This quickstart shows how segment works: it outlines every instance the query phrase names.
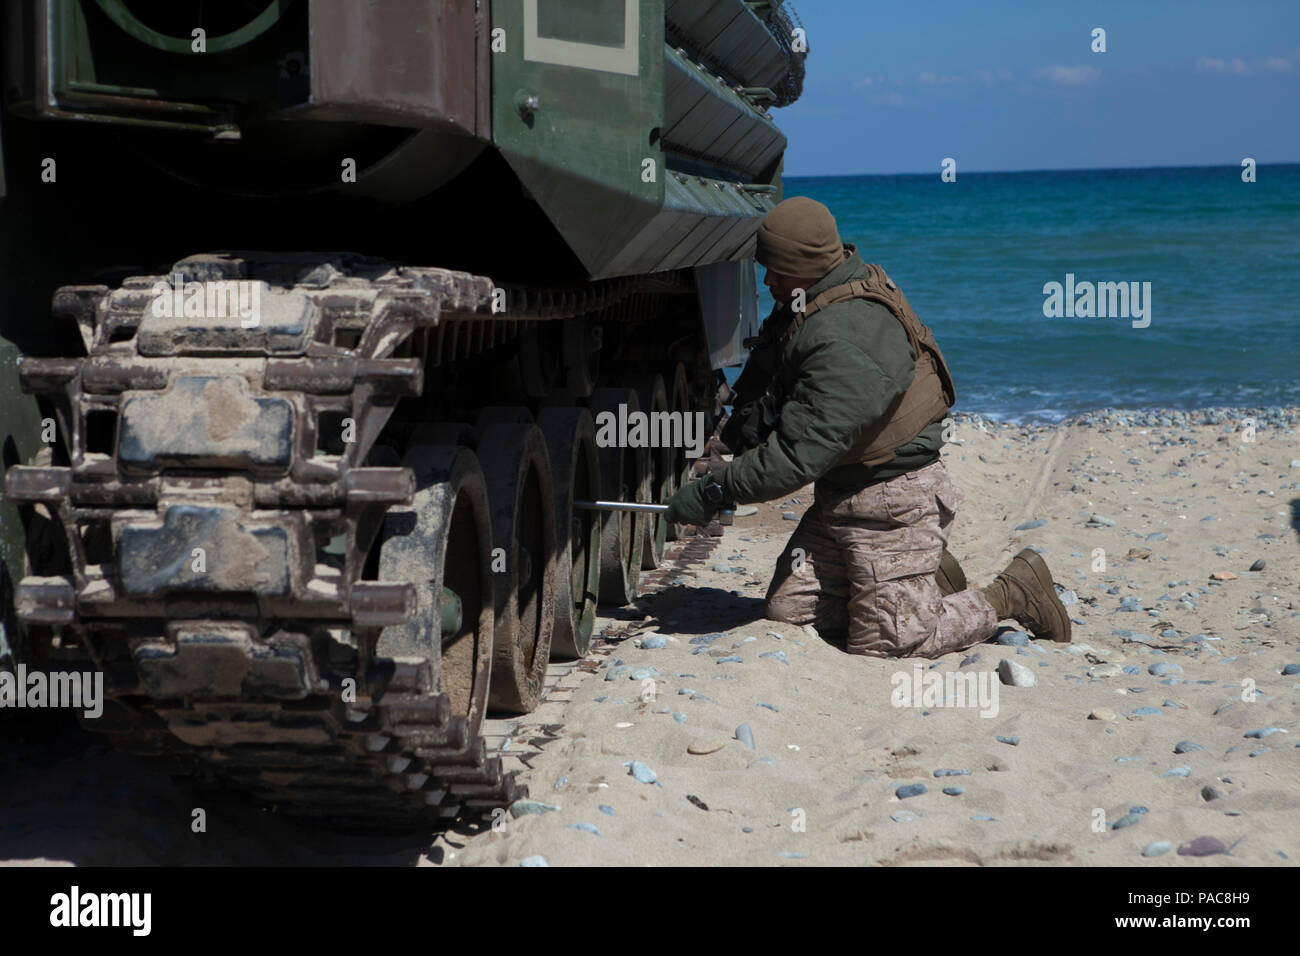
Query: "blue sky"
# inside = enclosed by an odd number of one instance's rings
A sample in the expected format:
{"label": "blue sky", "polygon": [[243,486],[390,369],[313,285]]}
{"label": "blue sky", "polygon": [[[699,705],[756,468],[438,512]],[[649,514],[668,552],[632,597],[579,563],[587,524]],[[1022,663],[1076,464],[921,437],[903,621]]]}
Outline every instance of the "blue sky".
{"label": "blue sky", "polygon": [[[810,51],[803,97],[773,115],[791,140],[785,159],[787,175],[937,172],[944,157],[956,158],[958,172],[1005,170],[1237,164],[1247,155],[1261,164],[1300,161],[1300,0],[1120,0],[1113,2],[1057,0],[790,0],[807,32]],[[1091,52],[1094,27],[1106,29],[1106,53]]]}

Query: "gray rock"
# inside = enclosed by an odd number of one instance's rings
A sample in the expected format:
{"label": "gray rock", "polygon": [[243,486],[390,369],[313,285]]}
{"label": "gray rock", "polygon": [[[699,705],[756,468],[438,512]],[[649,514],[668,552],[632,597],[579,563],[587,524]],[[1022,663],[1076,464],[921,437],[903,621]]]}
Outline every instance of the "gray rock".
{"label": "gray rock", "polygon": [[679,723],[683,723],[687,720],[687,715],[683,713],[679,712],[674,712],[672,716],[675,722]]}
{"label": "gray rock", "polygon": [[1281,672],[1282,676],[1291,676],[1300,675],[1300,664],[1292,663],[1285,666]]}
{"label": "gray rock", "polygon": [[1014,530],[1017,531],[1021,531],[1030,530],[1045,526],[1048,522],[1047,519],[1034,519],[1016,526]]}
{"label": "gray rock", "polygon": [[1030,643],[1030,639],[1029,635],[1023,632],[1014,630],[1006,630],[999,633],[996,638],[996,644],[1005,646],[1027,647]]}
{"label": "gray rock", "polygon": [[901,800],[921,795],[927,793],[928,789],[925,784],[921,783],[899,786],[895,792],[897,797]]}
{"label": "gray rock", "polygon": [[626,666],[615,666],[607,670],[603,680],[610,681],[625,679],[632,669]]}
{"label": "gray rock", "polygon": [[943,794],[951,796],[959,796],[965,793],[964,788],[957,786],[952,786],[943,788]]}
{"label": "gray rock", "polygon": [[1206,747],[1194,742],[1185,740],[1177,743],[1174,749],[1174,754],[1183,754],[1195,751],[1205,751]]}
{"label": "gray rock", "polygon": [[1179,847],[1177,853],[1182,856],[1202,857],[1227,853],[1227,848],[1221,841],[1213,837],[1203,836],[1194,839],[1189,843]]}
{"label": "gray rock", "polygon": [[979,814],[970,816],[971,820],[975,822],[999,822],[997,818],[988,815]]}
{"label": "gray rock", "polygon": [[908,810],[899,810],[891,813],[891,820],[897,823],[913,822],[918,819],[918,815]]}
{"label": "gray rock", "polygon": [[1161,715],[1162,711],[1160,709],[1153,707],[1141,707],[1132,711],[1132,714],[1136,716],[1152,716]]}
{"label": "gray rock", "polygon": [[736,739],[742,743],[747,749],[756,750],[752,731],[749,725],[746,723],[736,727],[734,735]]}
{"label": "gray rock", "polygon": [[1179,777],[1186,777],[1190,776],[1191,772],[1190,766],[1183,766],[1181,767],[1173,768],[1157,775],[1158,778]]}
{"label": "gray rock", "polygon": [[716,662],[717,664],[728,663],[743,663],[743,658],[739,655],[733,655],[735,654],[719,658]]}
{"label": "gray rock", "polygon": [[768,703],[759,701],[761,702],[757,702],[757,706],[767,709],[773,712],[779,712],[779,707],[775,705]]}
{"label": "gray rock", "polygon": [[533,800],[521,799],[511,804],[510,809],[512,816],[516,819],[525,815],[540,815],[561,810],[559,806],[548,804]]}
{"label": "gray rock", "polygon": [[799,520],[799,516],[795,513],[791,512],[784,512],[782,515],[783,520],[795,521]]}
{"label": "gray rock", "polygon": [[1182,668],[1177,663],[1162,661],[1153,664],[1149,666],[1148,671],[1150,675],[1159,677],[1180,676],[1184,673]]}
{"label": "gray rock", "polygon": [[615,816],[615,809],[611,806],[602,804],[598,806],[599,811],[607,815],[611,816]]}
{"label": "gray rock", "polygon": [[566,827],[599,836],[600,832],[597,827],[589,823],[568,823]]}
{"label": "gray rock", "polygon": [[1123,829],[1137,824],[1148,812],[1148,808],[1141,806],[1130,807],[1130,811],[1109,826],[1112,830]]}
{"label": "gray rock", "polygon": [[1088,519],[1088,524],[1096,526],[1109,527],[1114,527],[1117,523],[1109,518],[1098,514],[1094,514]]}
{"label": "gray rock", "polygon": [[1018,746],[1020,739],[1018,735],[1016,736],[996,736],[996,741],[1013,746]]}
{"label": "gray rock", "polygon": [[1265,560],[1261,558],[1251,564],[1248,570],[1254,572],[1262,571],[1265,567]]}
{"label": "gray rock", "polygon": [[1034,687],[1037,683],[1037,677],[1030,669],[1017,662],[1004,658],[997,664],[997,672],[1002,683],[1019,687]]}
{"label": "gray rock", "polygon": [[633,761],[628,764],[630,774],[639,782],[647,784],[654,784],[657,780],[657,775],[652,769],[639,761]]}
{"label": "gray rock", "polygon": [[667,643],[667,638],[663,635],[656,634],[643,639],[641,643],[642,649],[660,649],[666,647]]}
{"label": "gray rock", "polygon": [[1267,727],[1249,731],[1242,735],[1246,738],[1263,739],[1277,733],[1289,733],[1285,729],[1277,727]]}
{"label": "gray rock", "polygon": [[639,667],[631,670],[629,674],[629,679],[637,681],[659,677],[659,673],[655,667]]}
{"label": "gray rock", "polygon": [[520,861],[519,866],[524,867],[550,867],[544,856],[538,855],[533,855],[524,858]]}
{"label": "gray rock", "polygon": [[1165,841],[1156,841],[1151,843],[1143,850],[1142,855],[1148,858],[1158,857],[1170,851],[1173,847],[1172,843]]}
{"label": "gray rock", "polygon": [[943,777],[972,775],[972,771],[959,769],[936,769],[933,773],[935,778]]}
{"label": "gray rock", "polygon": [[789,662],[788,658],[784,651],[780,650],[771,651],[760,653],[759,658],[770,658],[782,662],[788,666]]}

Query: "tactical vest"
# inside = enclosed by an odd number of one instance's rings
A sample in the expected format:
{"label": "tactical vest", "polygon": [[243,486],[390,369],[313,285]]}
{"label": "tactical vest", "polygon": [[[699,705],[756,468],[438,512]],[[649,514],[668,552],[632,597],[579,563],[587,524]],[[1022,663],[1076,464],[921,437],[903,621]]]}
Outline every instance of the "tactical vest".
{"label": "tactical vest", "polygon": [[836,466],[858,463],[874,468],[893,459],[897,449],[912,441],[929,425],[944,418],[955,401],[955,393],[951,375],[930,329],[921,322],[901,291],[878,265],[868,264],[869,276],[826,290],[808,303],[802,313],[795,313],[781,340],[786,343],[812,315],[830,305],[856,298],[865,299],[883,304],[903,326],[915,357],[913,382],[876,422],[872,423],[837,462]]}

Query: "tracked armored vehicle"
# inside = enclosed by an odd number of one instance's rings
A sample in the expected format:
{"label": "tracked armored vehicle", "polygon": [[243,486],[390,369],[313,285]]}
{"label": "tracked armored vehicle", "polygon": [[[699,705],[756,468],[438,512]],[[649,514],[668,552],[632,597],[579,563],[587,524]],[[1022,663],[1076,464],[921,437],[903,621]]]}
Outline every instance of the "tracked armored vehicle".
{"label": "tracked armored vehicle", "polygon": [[4,569],[17,619],[7,629],[14,657],[35,668],[101,670],[109,700],[103,716],[86,725],[200,780],[234,786],[289,812],[368,826],[409,826],[513,801],[522,789],[483,744],[483,715],[533,709],[549,658],[588,652],[597,602],[627,604],[676,531],[654,516],[578,511],[573,500],[664,501],[689,471],[685,448],[598,445],[594,420],[606,411],[699,412],[713,426],[721,367],[738,363],[757,324],[753,254],[757,220],[779,200],[784,138],[767,110],[798,98],[803,74],[803,33],[786,5],[735,0],[276,0],[207,4],[177,0],[36,0],[4,9],[3,199],[0,203],[4,335],[7,408]]}

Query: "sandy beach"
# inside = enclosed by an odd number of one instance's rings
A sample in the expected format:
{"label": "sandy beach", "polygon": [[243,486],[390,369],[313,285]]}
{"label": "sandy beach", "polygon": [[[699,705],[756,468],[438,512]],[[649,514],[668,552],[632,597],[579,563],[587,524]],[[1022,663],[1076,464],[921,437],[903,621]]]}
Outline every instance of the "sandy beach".
{"label": "sandy beach", "polygon": [[[190,832],[194,799],[169,779],[69,729],[26,726],[0,751],[0,858],[11,863],[351,863],[469,865],[1130,865],[1175,866],[1287,865],[1300,858],[1300,550],[1300,409],[1254,412],[1094,413],[1058,426],[1019,427],[959,416],[944,458],[965,498],[950,543],[974,587],[986,584],[1018,549],[1033,545],[1046,556],[1075,625],[1072,646],[1030,641],[1008,623],[998,641],[932,662],[855,658],[804,628],[764,621],[762,595],[794,522],[812,500],[812,488],[738,518],[707,559],[658,571],[639,604],[601,617],[602,642],[585,662],[552,664],[547,700],[528,718],[492,722],[494,740],[530,788],[530,799],[488,826],[463,824],[432,837],[337,834],[284,819],[231,798],[205,802],[207,833]],[[954,687],[984,689],[983,701],[944,699]],[[928,686],[940,689],[900,707],[899,690]]]}

